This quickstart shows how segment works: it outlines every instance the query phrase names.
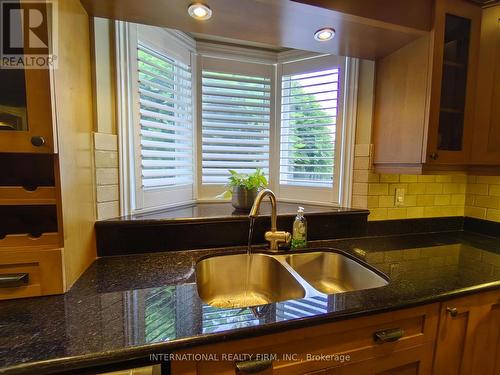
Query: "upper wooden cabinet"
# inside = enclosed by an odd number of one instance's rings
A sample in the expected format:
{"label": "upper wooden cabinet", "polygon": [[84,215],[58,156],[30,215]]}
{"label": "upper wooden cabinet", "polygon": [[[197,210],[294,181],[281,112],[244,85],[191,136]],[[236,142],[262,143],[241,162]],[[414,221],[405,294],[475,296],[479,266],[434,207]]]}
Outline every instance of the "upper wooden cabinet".
{"label": "upper wooden cabinet", "polygon": [[[0,92],[0,152],[41,153],[54,153],[54,144],[53,127],[51,88],[51,71],[47,69],[7,69],[0,60],[0,81],[2,85]],[[22,20],[11,15],[10,20],[10,29],[20,29]],[[47,30],[38,30],[37,32],[45,33],[43,39],[48,40]],[[22,7],[24,3],[19,2]]]}
{"label": "upper wooden cabinet", "polygon": [[0,93],[0,152],[39,153],[55,153],[53,131],[50,74],[48,69],[13,70],[5,69],[0,69],[0,81],[7,89],[2,89]]}
{"label": "upper wooden cabinet", "polygon": [[465,0],[436,0],[433,28],[429,35],[421,38],[377,62],[374,121],[375,165],[377,169],[393,172],[418,173],[427,168],[444,169],[469,163],[473,127],[476,84],[476,77],[481,21],[481,8]]}
{"label": "upper wooden cabinet", "polygon": [[483,14],[481,32],[481,45],[479,58],[477,82],[477,91],[475,112],[473,145],[472,150],[472,163],[477,164],[491,164],[500,165],[500,5],[483,10]]}

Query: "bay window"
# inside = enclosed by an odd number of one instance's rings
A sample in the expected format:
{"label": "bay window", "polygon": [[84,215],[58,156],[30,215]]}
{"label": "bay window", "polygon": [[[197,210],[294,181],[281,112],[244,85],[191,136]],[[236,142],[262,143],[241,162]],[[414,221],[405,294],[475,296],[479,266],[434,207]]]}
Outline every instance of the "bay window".
{"label": "bay window", "polygon": [[128,54],[129,101],[121,101],[121,105],[128,104],[132,109],[124,136],[130,135],[133,145],[127,158],[122,158],[122,163],[128,162],[134,166],[128,181],[136,188],[130,190],[131,209],[129,213],[178,205],[200,200],[211,201],[222,191],[232,170],[242,173],[252,173],[257,169],[262,169],[279,199],[285,200],[337,204],[341,204],[342,185],[349,181],[343,175],[350,172],[344,165],[347,155],[346,148],[353,145],[346,143],[345,130],[349,127],[343,120],[344,97],[346,73],[346,59],[332,55],[288,54],[286,60],[277,52],[272,59],[268,50],[259,61],[256,51],[250,59],[242,47],[224,47],[224,53],[217,55],[217,46],[211,45],[209,54],[197,49],[195,41],[181,33],[147,26],[127,24]]}

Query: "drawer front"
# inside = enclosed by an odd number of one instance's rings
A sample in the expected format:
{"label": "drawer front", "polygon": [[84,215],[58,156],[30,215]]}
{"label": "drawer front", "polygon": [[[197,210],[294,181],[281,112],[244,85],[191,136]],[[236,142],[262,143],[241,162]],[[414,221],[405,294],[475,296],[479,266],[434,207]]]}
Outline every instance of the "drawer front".
{"label": "drawer front", "polygon": [[[305,328],[282,333],[197,348],[181,353],[203,353],[214,354],[223,359],[223,354],[232,353],[253,354],[255,358],[259,355],[257,366],[265,367],[262,373],[285,374],[303,374],[329,368],[341,368],[358,363],[396,356],[400,352],[416,347],[433,346],[437,330],[439,307],[438,303],[413,308]],[[186,374],[235,373],[235,361],[230,363],[222,361],[206,361],[208,362],[172,363],[172,374]],[[271,355],[271,361],[265,361],[261,361],[264,355]],[[426,360],[431,360],[432,352]]]}
{"label": "drawer front", "polygon": [[159,375],[161,374],[161,370],[160,365],[153,365],[155,366],[150,366],[138,368],[108,372],[100,374],[98,375]]}
{"label": "drawer front", "polygon": [[62,262],[62,249],[53,249],[45,250],[41,249],[25,250],[20,250],[13,251],[0,251],[0,300],[64,293],[64,288]]}

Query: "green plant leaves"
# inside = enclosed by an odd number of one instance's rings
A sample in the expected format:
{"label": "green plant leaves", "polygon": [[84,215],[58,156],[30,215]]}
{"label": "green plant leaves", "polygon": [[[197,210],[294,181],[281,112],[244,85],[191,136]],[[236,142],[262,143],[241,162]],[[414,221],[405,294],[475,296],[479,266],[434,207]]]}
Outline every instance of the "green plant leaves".
{"label": "green plant leaves", "polygon": [[230,197],[232,194],[232,187],[240,187],[249,190],[263,188],[268,186],[268,182],[266,178],[262,169],[258,168],[253,174],[241,174],[233,170],[229,170],[231,175],[228,182],[226,186],[226,190],[215,198],[221,199]]}

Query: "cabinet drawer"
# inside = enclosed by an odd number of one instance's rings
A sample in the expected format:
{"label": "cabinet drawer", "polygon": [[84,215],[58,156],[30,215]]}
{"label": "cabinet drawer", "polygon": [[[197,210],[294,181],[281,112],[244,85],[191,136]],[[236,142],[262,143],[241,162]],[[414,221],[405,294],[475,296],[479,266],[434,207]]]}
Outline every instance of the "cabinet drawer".
{"label": "cabinet drawer", "polygon": [[[13,248],[34,246],[39,247],[41,246],[54,248],[58,246],[60,238],[59,233],[55,232],[53,233],[44,233],[38,237],[34,237],[29,234],[11,234],[7,235],[3,238],[0,238],[0,251],[7,250]],[[0,265],[2,262],[0,259]]]}
{"label": "cabinet drawer", "polygon": [[0,204],[3,205],[53,205],[57,203],[56,196],[56,187],[40,186],[33,190],[29,190],[21,186],[0,186]]}
{"label": "cabinet drawer", "polygon": [[[261,337],[205,346],[181,353],[204,353],[217,355],[218,359],[224,359],[224,354],[241,353],[247,355],[260,355],[259,359],[266,355],[270,355],[272,364],[261,373],[286,374],[302,374],[329,368],[339,368],[382,358],[397,356],[399,352],[416,347],[430,346],[431,350],[425,350],[421,353],[431,353],[421,360],[431,361],[433,344],[437,330],[439,307],[437,303],[413,308],[309,327]],[[232,374],[236,371],[234,362],[219,361],[198,362],[172,362],[172,374],[206,374],[221,373]],[[335,355],[344,355],[343,360]]]}
{"label": "cabinet drawer", "polygon": [[[28,250],[20,249],[15,251],[0,251],[0,300],[64,293],[62,265],[62,249],[38,249]],[[2,282],[5,287],[2,287]]]}

